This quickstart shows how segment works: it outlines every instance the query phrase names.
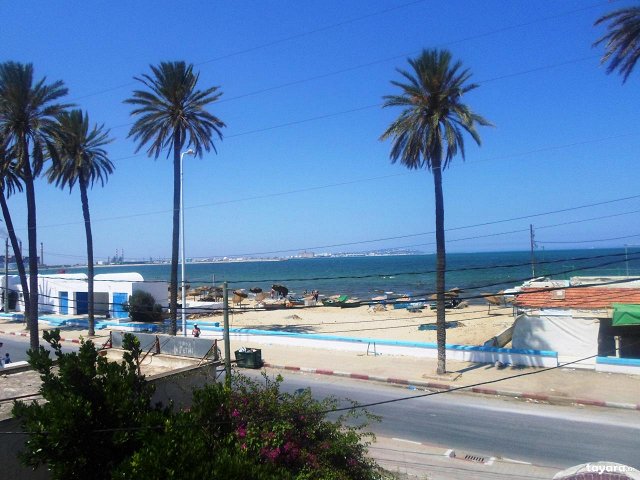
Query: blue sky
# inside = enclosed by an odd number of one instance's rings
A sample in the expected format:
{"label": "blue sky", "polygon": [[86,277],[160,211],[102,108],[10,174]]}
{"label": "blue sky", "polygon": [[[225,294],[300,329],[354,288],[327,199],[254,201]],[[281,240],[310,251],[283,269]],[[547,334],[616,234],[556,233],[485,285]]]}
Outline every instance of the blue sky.
{"label": "blue sky", "polygon": [[[399,111],[380,108],[383,95],[396,92],[390,82],[422,48],[446,47],[471,70],[480,87],[468,95],[465,102],[496,125],[482,130],[483,146],[467,145],[467,161],[456,158],[444,175],[445,217],[449,252],[527,249],[529,222],[534,224],[539,242],[577,242],[566,244],[544,243],[544,247],[601,247],[640,243],[639,214],[640,198],[532,218],[462,229],[457,228],[628,197],[637,194],[640,111],[640,71],[636,71],[624,86],[619,75],[606,75],[598,60],[602,50],[590,46],[603,31],[592,24],[602,14],[633,2],[579,1],[358,1],[132,2],[40,1],[2,2],[0,35],[2,59],[33,63],[38,77],[64,80],[70,91],[68,99],[89,112],[92,121],[106,124],[115,139],[108,151],[117,169],[105,187],[90,191],[96,259],[103,259],[122,248],[129,260],[171,255],[172,164],[167,158],[149,159],[127,136],[132,120],[124,101],[137,86],[132,77],[149,71],[149,64],[180,59],[196,64],[202,88],[218,84],[224,96],[210,109],[227,124],[217,152],[185,160],[187,256],[225,256],[286,250],[351,251],[408,246],[427,252],[435,251],[433,234],[434,224],[433,183],[429,171],[410,171],[389,161],[390,144],[377,139]],[[37,186],[38,240],[44,242],[46,263],[77,263],[85,257],[85,239],[78,191],[61,191],[41,180]],[[26,243],[25,196],[17,195],[9,201],[20,235]],[[403,238],[331,248],[318,247],[398,236]],[[589,221],[554,227],[549,226],[581,220]],[[594,240],[628,237],[604,242]]]}

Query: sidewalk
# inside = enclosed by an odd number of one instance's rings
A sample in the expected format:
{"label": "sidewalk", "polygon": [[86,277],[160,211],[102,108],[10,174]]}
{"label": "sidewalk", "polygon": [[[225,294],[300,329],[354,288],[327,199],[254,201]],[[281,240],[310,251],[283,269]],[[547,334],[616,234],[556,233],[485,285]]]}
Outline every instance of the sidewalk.
{"label": "sidewalk", "polygon": [[[547,370],[541,368],[519,367],[496,368],[493,364],[476,364],[452,361],[447,362],[448,375],[440,377],[436,376],[436,360],[403,356],[377,355],[353,352],[252,343],[231,342],[232,352],[242,347],[261,348],[265,367],[291,372],[295,371],[313,374],[330,375],[438,390],[447,390],[470,386],[461,391],[479,394],[513,397],[556,404],[574,404],[640,410],[640,376],[622,374],[604,373],[567,367]],[[0,334],[28,336],[23,323],[0,319]],[[61,327],[61,336],[64,341],[78,343],[80,338],[88,338],[87,330],[73,327]],[[93,340],[99,347],[108,339],[109,330],[99,330]],[[48,329],[48,325],[41,323],[40,330]],[[223,348],[223,341],[218,345]]]}

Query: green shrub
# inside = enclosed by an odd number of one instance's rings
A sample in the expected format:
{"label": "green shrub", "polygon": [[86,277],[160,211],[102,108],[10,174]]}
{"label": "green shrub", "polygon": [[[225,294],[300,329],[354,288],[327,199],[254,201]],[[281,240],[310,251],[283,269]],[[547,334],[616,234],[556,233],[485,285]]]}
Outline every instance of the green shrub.
{"label": "green shrub", "polygon": [[162,306],[156,302],[155,298],[150,293],[136,289],[131,295],[128,302],[123,305],[123,309],[128,312],[131,319],[137,322],[161,322],[163,319],[162,310]]}
{"label": "green shrub", "polygon": [[[60,330],[42,332],[44,340],[50,344],[58,362],[56,369],[49,351],[42,346],[28,352],[30,365],[41,374],[42,384],[39,391],[46,402],[15,402],[11,413],[20,420],[24,430],[30,432],[24,450],[20,455],[23,463],[34,468],[45,465],[53,479],[110,479],[110,472],[141,446],[143,439],[136,429],[145,427],[157,416],[165,414],[151,405],[153,387],[138,374],[136,359],[140,352],[139,341],[132,334],[125,334],[123,345],[127,351],[122,362],[108,362],[106,358],[98,355],[95,345],[90,341],[83,342],[78,352],[65,353],[61,351]],[[146,430],[148,435],[154,430]]]}
{"label": "green shrub", "polygon": [[13,412],[29,435],[22,457],[23,462],[31,467],[46,466],[54,479],[122,480],[136,478],[161,478],[167,480],[316,480],[377,480],[389,477],[367,455],[368,435],[362,431],[366,424],[357,417],[372,418],[358,408],[329,420],[326,413],[338,407],[337,399],[314,400],[309,389],[291,394],[280,392],[281,378],[271,379],[265,374],[261,383],[234,373],[231,388],[216,382],[194,392],[191,410],[178,412],[151,403],[153,389],[137,371],[137,363],[141,351],[139,342],[133,335],[125,334],[123,346],[126,350],[122,362],[109,362],[99,354],[91,341],[83,342],[78,352],[62,353],[59,330],[52,332],[45,331],[43,337],[51,346],[58,360],[58,369],[54,367],[49,351],[42,347],[29,353],[29,364],[39,372],[43,382],[39,392],[47,402],[15,402]]}

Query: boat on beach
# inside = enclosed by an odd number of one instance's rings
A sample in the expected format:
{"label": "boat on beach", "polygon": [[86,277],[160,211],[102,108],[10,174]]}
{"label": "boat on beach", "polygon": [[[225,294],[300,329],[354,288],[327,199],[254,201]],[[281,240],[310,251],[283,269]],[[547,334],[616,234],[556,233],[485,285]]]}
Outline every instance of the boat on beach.
{"label": "boat on beach", "polygon": [[353,308],[361,306],[362,302],[355,298],[351,298],[347,295],[342,295],[338,296],[333,296],[322,300],[323,305],[332,307],[349,308]]}

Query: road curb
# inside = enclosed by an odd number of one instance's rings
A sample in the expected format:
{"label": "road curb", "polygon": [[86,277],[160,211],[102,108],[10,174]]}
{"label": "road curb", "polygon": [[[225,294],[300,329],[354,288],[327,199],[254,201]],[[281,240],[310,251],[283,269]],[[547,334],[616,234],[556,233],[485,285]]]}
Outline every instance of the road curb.
{"label": "road curb", "polygon": [[[519,392],[480,387],[472,387],[459,390],[483,395],[500,396],[540,401],[556,405],[569,405],[592,406],[640,411],[640,404],[606,401],[590,399],[583,399],[530,392]],[[274,364],[266,362],[262,366],[268,368],[324,375],[328,375],[384,383],[421,387],[442,391],[458,388],[458,386],[449,384],[429,382],[419,380],[413,381],[405,379],[364,374],[296,366]]]}

